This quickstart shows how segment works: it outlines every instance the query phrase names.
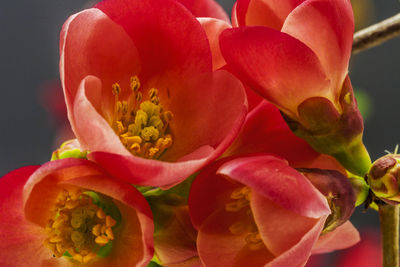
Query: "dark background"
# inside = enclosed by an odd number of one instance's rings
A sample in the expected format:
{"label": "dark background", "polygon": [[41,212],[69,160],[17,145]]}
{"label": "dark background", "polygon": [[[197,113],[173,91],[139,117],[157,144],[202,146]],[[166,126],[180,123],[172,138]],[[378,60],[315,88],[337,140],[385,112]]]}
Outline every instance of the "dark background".
{"label": "dark background", "polygon": [[[0,176],[20,166],[43,163],[49,159],[54,143],[56,133],[55,128],[56,123],[50,117],[41,103],[39,96],[46,82],[58,79],[58,52],[59,32],[63,23],[69,16],[78,11],[93,4],[82,0],[17,0],[13,1],[3,1],[0,5],[0,86],[1,90],[0,109]],[[400,37],[389,41],[380,46],[361,53],[352,58],[350,74],[354,87],[359,89],[367,95],[370,103],[369,114],[365,120],[364,140],[373,160],[383,155],[385,150],[393,151],[396,144],[400,143],[400,114],[399,110],[400,90]],[[371,24],[400,12],[400,3],[396,0],[377,0],[373,1],[359,0],[365,12],[369,4],[373,3],[373,10],[364,24]],[[357,226],[377,225],[378,221],[376,212],[370,211],[366,214],[362,214],[358,209],[352,220]],[[219,0],[229,14],[234,0]]]}

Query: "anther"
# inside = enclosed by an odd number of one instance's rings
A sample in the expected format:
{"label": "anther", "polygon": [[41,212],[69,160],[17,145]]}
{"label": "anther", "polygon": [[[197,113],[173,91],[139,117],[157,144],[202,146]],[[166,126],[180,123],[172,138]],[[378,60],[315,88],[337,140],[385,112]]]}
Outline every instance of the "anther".
{"label": "anther", "polygon": [[101,208],[98,208],[96,212],[96,216],[100,219],[102,219],[106,218],[106,216],[104,212]]}
{"label": "anther", "polygon": [[130,80],[130,88],[135,92],[137,92],[139,90],[140,86],[140,82],[138,77],[136,76],[132,76]]}
{"label": "anther", "polygon": [[103,235],[99,236],[95,238],[95,242],[101,246],[102,246],[106,245],[109,241],[107,237]]}
{"label": "anther", "polygon": [[114,95],[118,95],[121,91],[121,88],[119,84],[118,83],[114,83],[112,86],[112,92]]}

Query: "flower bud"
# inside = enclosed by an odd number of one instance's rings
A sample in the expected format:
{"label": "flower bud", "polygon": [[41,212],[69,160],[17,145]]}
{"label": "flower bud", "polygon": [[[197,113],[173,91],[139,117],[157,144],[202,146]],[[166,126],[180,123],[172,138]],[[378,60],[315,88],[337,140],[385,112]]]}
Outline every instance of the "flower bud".
{"label": "flower bud", "polygon": [[318,190],[326,197],[332,213],[330,214],[325,223],[323,233],[330,232],[348,220],[352,214],[355,208],[356,196],[349,179],[339,172],[332,170],[310,169],[299,169]]}
{"label": "flower bud", "polygon": [[68,158],[86,158],[88,151],[82,151],[79,143],[77,139],[73,139],[71,140],[65,141],[61,146],[52,153],[51,161]]}
{"label": "flower bud", "polygon": [[373,163],[368,173],[368,182],[374,194],[381,199],[386,202],[390,204],[396,204],[400,203],[400,188],[399,184],[400,172],[400,155],[393,154],[389,154],[380,158]]}

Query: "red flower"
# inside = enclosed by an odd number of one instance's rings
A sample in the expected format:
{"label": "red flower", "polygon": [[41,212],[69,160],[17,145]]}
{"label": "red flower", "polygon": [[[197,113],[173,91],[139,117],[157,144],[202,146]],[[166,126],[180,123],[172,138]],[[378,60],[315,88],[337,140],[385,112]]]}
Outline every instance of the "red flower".
{"label": "red flower", "polygon": [[240,27],[226,30],[220,36],[221,50],[230,70],[252,88],[284,112],[291,128],[297,135],[306,139],[317,151],[335,156],[348,170],[363,176],[366,172],[371,161],[362,142],[363,122],[356,103],[348,75],[348,67],[352,44],[354,24],[350,1],[346,0],[304,0],[265,1],[261,0],[239,0],[234,9],[232,21]]}
{"label": "red flower", "polygon": [[83,11],[70,17],[65,24],[61,36],[61,56],[60,69],[71,125],[83,148],[92,151],[87,157],[97,162],[115,176],[131,183],[144,185],[169,186],[179,182],[219,156],[233,140],[237,134],[246,114],[246,103],[245,96],[241,83],[224,70],[212,72],[212,57],[206,33],[193,15],[178,2],[170,0],[138,0],[132,1],[108,0],[100,3],[94,8]]}
{"label": "red flower", "polygon": [[[270,155],[257,156],[222,160],[210,166],[200,173],[193,183],[189,197],[189,206],[193,224],[199,230],[197,242],[199,255],[203,263],[207,266],[266,266],[300,266],[306,262],[313,248],[317,251],[337,249],[347,247],[354,244],[358,239],[357,231],[348,222],[336,230],[321,237],[326,241],[322,243],[316,243],[323,228],[326,219],[331,212],[325,197],[302,175],[294,169],[288,166],[286,160]],[[351,235],[347,235],[348,239],[339,241],[334,238],[336,233],[342,234],[344,229],[350,229]]]}
{"label": "red flower", "polygon": [[72,266],[78,263],[92,263],[98,266],[146,266],[152,257],[153,249],[153,224],[150,208],[145,200],[138,191],[131,186],[113,179],[92,163],[86,160],[76,159],[65,159],[47,163],[40,167],[36,166],[24,167],[9,173],[0,179],[0,235],[1,241],[0,248],[3,252],[0,257],[0,266],[46,266],[50,265],[65,266]]}

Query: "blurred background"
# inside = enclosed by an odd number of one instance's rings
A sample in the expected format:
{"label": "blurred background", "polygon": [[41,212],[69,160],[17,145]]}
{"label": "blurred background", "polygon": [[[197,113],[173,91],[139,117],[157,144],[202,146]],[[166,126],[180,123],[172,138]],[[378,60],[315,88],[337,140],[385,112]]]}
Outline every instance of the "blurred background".
{"label": "blurred background", "polygon": [[[64,138],[59,135],[68,135],[68,130],[63,130],[65,124],[63,120],[64,112],[63,106],[58,104],[57,100],[63,97],[58,81],[59,77],[58,66],[59,54],[58,50],[59,32],[64,22],[70,15],[94,4],[94,1],[76,0],[17,0],[15,1],[2,1],[0,9],[0,86],[2,94],[0,100],[0,177],[12,170],[24,165],[41,164],[50,158],[52,150]],[[396,144],[400,144],[400,114],[397,110],[400,99],[400,37],[389,41],[380,46],[360,53],[351,58],[350,76],[365,120],[364,140],[373,160],[385,154],[385,150],[393,151]],[[357,28],[359,29],[394,15],[400,12],[400,2],[396,0],[352,0],[355,13]],[[352,218],[352,222],[359,228],[373,228],[378,226],[377,212],[369,211],[364,215],[360,207]],[[234,0],[217,0],[230,15]],[[57,111],[50,116],[49,109]],[[374,236],[369,229],[368,236]],[[340,266],[348,266],[341,262]],[[329,266],[325,261],[324,266]],[[319,262],[316,266],[322,266]]]}

